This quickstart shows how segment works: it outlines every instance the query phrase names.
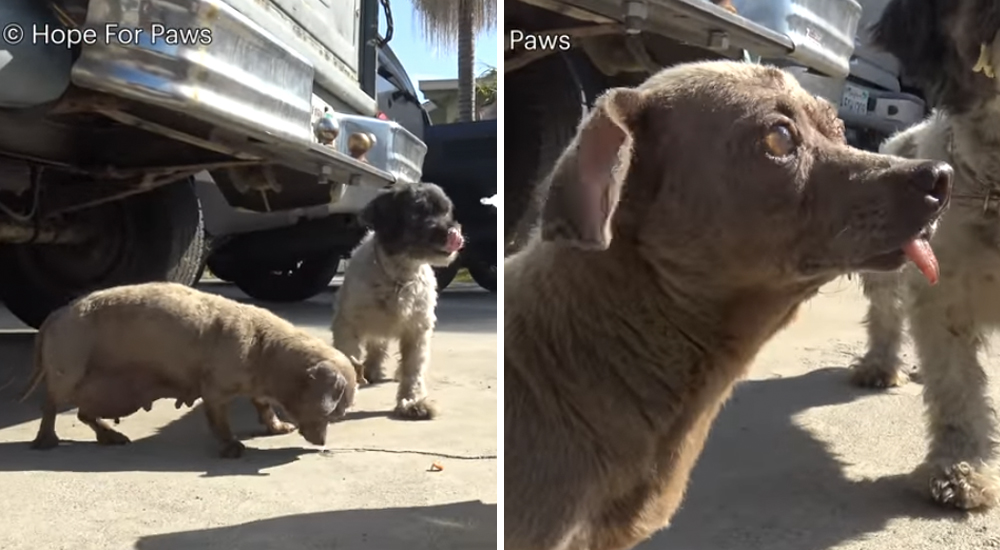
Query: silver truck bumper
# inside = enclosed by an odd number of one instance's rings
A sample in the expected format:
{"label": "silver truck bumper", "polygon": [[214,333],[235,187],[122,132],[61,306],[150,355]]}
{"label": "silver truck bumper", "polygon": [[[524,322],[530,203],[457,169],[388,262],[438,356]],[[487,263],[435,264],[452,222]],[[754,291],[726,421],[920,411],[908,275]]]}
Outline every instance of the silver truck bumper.
{"label": "silver truck bumper", "polygon": [[[422,153],[405,139],[379,139],[365,163],[346,154],[346,146],[327,147],[316,142],[312,129],[314,67],[302,56],[222,0],[90,0],[86,28],[95,30],[99,39],[83,45],[81,55],[72,70],[72,80],[77,86],[172,110],[216,126],[219,142],[232,149],[240,149],[247,157],[272,160],[335,182],[377,187],[414,177],[405,170],[398,170],[400,156],[406,158],[405,164],[421,167]],[[397,133],[390,122],[361,116],[366,131],[375,134]],[[183,132],[180,128],[168,128],[164,131]],[[165,124],[160,121],[151,131]]]}

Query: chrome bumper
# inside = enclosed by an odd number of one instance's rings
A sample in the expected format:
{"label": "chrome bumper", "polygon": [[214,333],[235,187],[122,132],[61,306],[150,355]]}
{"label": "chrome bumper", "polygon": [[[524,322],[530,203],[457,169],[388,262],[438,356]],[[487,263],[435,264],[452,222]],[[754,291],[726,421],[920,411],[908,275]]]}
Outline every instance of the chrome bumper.
{"label": "chrome bumper", "polygon": [[[84,45],[71,74],[75,85],[171,110],[213,124],[227,147],[238,148],[251,157],[281,163],[333,182],[378,187],[414,177],[402,170],[393,170],[392,158],[403,154],[419,170],[423,153],[409,148],[404,151],[392,150],[394,139],[378,140],[384,154],[370,153],[369,159],[385,158],[384,163],[358,161],[339,148],[320,145],[312,135],[314,70],[308,60],[222,0],[90,0],[86,26],[96,30],[99,40]],[[356,117],[367,120],[367,131],[374,133],[387,122],[367,117]]]}

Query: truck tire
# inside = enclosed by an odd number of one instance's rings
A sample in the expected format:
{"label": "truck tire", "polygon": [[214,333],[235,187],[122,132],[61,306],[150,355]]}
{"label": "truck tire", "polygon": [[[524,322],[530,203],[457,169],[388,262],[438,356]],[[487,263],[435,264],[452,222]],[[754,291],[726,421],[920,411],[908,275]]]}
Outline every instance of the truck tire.
{"label": "truck tire", "polygon": [[342,251],[337,250],[307,257],[282,268],[261,264],[242,264],[226,274],[231,282],[247,295],[260,301],[285,303],[302,301],[312,297],[326,289],[338,271],[341,261],[345,255]]}
{"label": "truck tire", "polygon": [[491,262],[479,262],[471,263],[466,266],[472,279],[482,288],[492,293],[497,293],[497,268],[496,261]]}
{"label": "truck tire", "polygon": [[437,267],[433,269],[437,285],[437,290],[439,293],[448,287],[453,281],[461,268],[460,262],[457,258],[454,262],[446,267]]}
{"label": "truck tire", "polygon": [[171,184],[137,195],[70,214],[67,219],[89,226],[98,235],[86,243],[70,245],[36,244],[16,244],[0,245],[0,298],[11,313],[27,325],[38,328],[49,314],[78,297],[95,290],[121,285],[157,281],[171,281],[193,286],[203,260],[203,220],[199,202],[190,181]]}

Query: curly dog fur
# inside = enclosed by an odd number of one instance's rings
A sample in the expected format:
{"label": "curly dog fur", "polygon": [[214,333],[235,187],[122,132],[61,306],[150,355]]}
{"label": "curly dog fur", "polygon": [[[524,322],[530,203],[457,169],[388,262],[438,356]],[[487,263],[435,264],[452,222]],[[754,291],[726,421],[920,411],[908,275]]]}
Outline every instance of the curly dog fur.
{"label": "curly dog fur", "polygon": [[333,345],[349,356],[362,361],[357,376],[360,384],[386,381],[384,366],[390,341],[399,341],[400,362],[398,372],[399,382],[395,415],[407,419],[431,419],[438,410],[427,398],[425,378],[430,362],[430,343],[436,320],[437,288],[432,266],[446,266],[455,260],[463,242],[459,225],[453,218],[453,204],[441,188],[433,184],[395,185],[374,198],[361,213],[361,221],[372,229],[353,252],[341,287],[336,296],[332,323]]}
{"label": "curly dog fur", "polygon": [[906,382],[899,357],[904,321],[908,319],[924,387],[930,445],[919,474],[925,477],[930,496],[940,504],[970,510],[995,505],[1000,499],[1000,476],[993,465],[997,457],[995,414],[987,396],[986,375],[976,355],[983,347],[984,337],[1000,323],[1000,217],[986,200],[987,195],[1000,191],[1000,84],[991,69],[1000,61],[1000,2],[983,0],[893,0],[874,27],[874,43],[899,58],[905,76],[923,89],[935,112],[923,122],[890,138],[881,148],[881,152],[912,158],[943,160],[955,167],[955,198],[932,241],[940,262],[940,284],[930,287],[910,269],[900,273],[862,275],[863,289],[870,302],[867,318],[868,352],[853,366],[852,380],[860,386],[883,388]]}

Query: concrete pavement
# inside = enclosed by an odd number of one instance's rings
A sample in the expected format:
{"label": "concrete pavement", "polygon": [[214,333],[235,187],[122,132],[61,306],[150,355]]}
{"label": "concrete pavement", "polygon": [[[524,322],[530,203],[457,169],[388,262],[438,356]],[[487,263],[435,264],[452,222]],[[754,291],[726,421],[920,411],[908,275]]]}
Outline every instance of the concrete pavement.
{"label": "concrete pavement", "polygon": [[[386,418],[394,403],[395,383],[362,389],[347,420],[330,427],[327,450],[321,452],[295,434],[262,438],[250,403],[240,403],[233,408],[233,429],[247,438],[248,452],[240,461],[218,459],[201,408],[175,410],[172,402],[160,400],[152,410],[123,419],[117,427],[134,441],[122,449],[95,446],[92,432],[76,420],[74,411],[61,414],[56,424],[59,435],[68,442],[49,452],[29,451],[27,444],[34,436],[38,419],[37,395],[23,405],[15,402],[29,370],[33,332],[22,327],[5,312],[0,315],[0,337],[0,382],[17,373],[15,382],[0,393],[0,550],[188,550],[355,549],[472,550],[496,548],[496,409],[496,297],[468,284],[444,292],[438,311],[439,327],[434,339],[429,389],[443,412],[435,421],[410,423]],[[325,293],[304,303],[276,306],[271,310],[327,339],[332,295]],[[227,285],[207,285],[205,289],[242,299],[242,295]],[[435,461],[444,467],[441,472],[428,471]]]}
{"label": "concrete pavement", "polygon": [[[924,457],[925,443],[921,386],[913,382],[887,392],[866,391],[849,386],[845,367],[865,349],[865,334],[860,322],[866,306],[856,281],[840,280],[824,288],[821,295],[806,305],[796,323],[768,345],[756,362],[749,380],[741,384],[719,418],[693,476],[683,508],[674,518],[672,526],[638,548],[642,550],[977,550],[1000,548],[1000,509],[975,515],[944,511],[929,503],[923,480],[909,475]],[[986,355],[994,399],[1000,398],[1000,360],[994,352]],[[913,364],[912,348],[907,347],[905,360]]]}

